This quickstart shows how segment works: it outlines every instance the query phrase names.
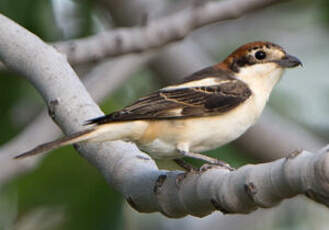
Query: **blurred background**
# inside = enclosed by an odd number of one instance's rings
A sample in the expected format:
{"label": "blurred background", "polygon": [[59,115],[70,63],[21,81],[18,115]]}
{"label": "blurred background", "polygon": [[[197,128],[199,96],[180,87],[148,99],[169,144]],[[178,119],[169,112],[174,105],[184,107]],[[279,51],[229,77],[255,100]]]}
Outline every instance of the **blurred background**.
{"label": "blurred background", "polygon": [[[302,59],[304,67],[287,71],[285,75],[272,94],[269,105],[260,122],[237,141],[225,147],[209,152],[210,155],[217,156],[236,167],[249,163],[265,162],[282,157],[297,149],[316,151],[329,141],[329,76],[327,68],[329,63],[329,0],[300,0],[298,1],[286,1],[248,14],[238,19],[209,25],[195,31],[182,41],[171,44],[157,51],[157,55],[150,60],[141,55],[128,55],[85,63],[76,63],[74,67],[78,74],[87,84],[96,85],[104,78],[109,79],[103,84],[104,92],[99,96],[94,88],[92,94],[98,100],[104,112],[109,113],[162,86],[179,79],[203,67],[211,65],[229,55],[232,50],[247,42],[257,40],[267,40],[282,45],[288,52]],[[259,210],[249,215],[223,215],[217,212],[205,218],[186,217],[181,219],[169,219],[159,214],[141,214],[130,208],[120,194],[107,185],[105,180],[97,170],[77,154],[72,147],[63,148],[45,156],[14,164],[5,157],[10,152],[18,153],[34,145],[56,137],[60,132],[48,117],[42,98],[27,81],[11,71],[1,68],[0,79],[0,229],[49,229],[53,230],[66,229],[173,229],[254,229],[282,230],[289,229],[328,229],[329,221],[329,213],[327,209],[302,197],[298,197],[281,203],[278,207],[266,210]],[[0,12],[50,43],[85,37],[118,27],[127,26],[142,25],[146,14],[149,21],[177,12],[195,1],[149,0],[75,0],[0,0]]]}

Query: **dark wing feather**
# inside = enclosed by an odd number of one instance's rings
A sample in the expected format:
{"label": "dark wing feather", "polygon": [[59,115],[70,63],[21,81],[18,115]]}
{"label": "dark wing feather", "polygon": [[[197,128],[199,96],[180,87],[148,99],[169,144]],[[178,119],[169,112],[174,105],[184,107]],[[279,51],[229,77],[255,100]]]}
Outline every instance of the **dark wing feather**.
{"label": "dark wing feather", "polygon": [[165,88],[138,100],[133,104],[121,110],[102,117],[96,118],[86,122],[89,124],[102,124],[110,122],[140,120],[182,119],[183,118],[209,116],[216,115],[231,110],[250,97],[251,91],[245,83],[232,77],[225,76],[217,84],[208,86],[177,88]]}

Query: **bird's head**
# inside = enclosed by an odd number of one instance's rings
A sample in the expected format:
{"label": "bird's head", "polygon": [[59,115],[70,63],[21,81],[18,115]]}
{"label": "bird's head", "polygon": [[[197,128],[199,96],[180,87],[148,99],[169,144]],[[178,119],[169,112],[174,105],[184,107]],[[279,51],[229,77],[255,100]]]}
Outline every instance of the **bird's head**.
{"label": "bird's head", "polygon": [[302,64],[299,59],[286,53],[286,51],[280,46],[270,42],[262,41],[257,41],[248,43],[238,48],[221,63],[220,64],[221,68],[232,71],[238,73],[242,70],[250,67],[257,66],[272,66],[278,68],[288,68],[295,67]]}
{"label": "bird's head", "polygon": [[280,78],[285,68],[290,68],[302,65],[301,61],[297,58],[293,56],[288,54],[282,47],[273,43],[264,41],[257,41],[248,43],[242,46],[237,49],[222,62],[215,66],[231,73],[238,78],[250,84],[258,84],[263,83],[268,85],[272,88],[275,84]]}

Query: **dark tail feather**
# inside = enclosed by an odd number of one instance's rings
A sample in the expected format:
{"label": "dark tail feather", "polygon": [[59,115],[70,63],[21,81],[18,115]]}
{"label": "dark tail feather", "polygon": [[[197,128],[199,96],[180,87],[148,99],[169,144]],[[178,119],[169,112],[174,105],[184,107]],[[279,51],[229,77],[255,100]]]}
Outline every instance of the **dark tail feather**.
{"label": "dark tail feather", "polygon": [[96,129],[89,129],[87,130],[75,133],[69,136],[63,137],[53,141],[42,144],[36,147],[31,150],[18,155],[13,158],[15,159],[19,159],[34,155],[41,153],[45,153],[57,148],[67,145],[76,143],[84,141],[94,136],[93,134]]}
{"label": "dark tail feather", "polygon": [[98,124],[98,125],[103,124],[107,122],[111,121],[111,115],[113,114],[109,114],[109,115],[102,116],[91,119],[84,122],[83,125],[87,125]]}

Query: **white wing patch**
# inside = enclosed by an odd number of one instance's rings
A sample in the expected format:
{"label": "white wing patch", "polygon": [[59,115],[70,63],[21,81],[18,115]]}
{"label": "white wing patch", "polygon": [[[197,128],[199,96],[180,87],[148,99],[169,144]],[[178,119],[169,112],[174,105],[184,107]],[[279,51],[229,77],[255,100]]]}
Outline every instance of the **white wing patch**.
{"label": "white wing patch", "polygon": [[226,80],[224,81],[214,77],[208,77],[210,78],[206,78],[198,80],[187,82],[180,84],[169,86],[162,89],[163,90],[168,90],[185,88],[194,87],[210,86],[215,85],[219,85],[219,84],[231,82],[231,80]]}

